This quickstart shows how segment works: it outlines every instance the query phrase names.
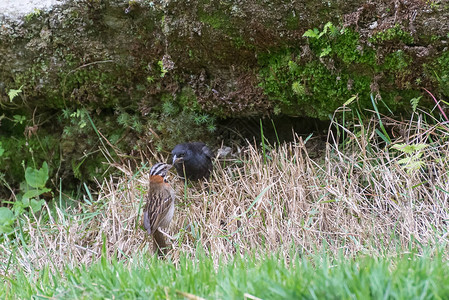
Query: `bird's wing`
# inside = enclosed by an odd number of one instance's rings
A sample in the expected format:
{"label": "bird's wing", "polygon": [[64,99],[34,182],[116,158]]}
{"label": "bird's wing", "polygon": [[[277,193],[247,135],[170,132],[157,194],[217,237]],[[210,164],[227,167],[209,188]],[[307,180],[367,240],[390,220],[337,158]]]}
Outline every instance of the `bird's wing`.
{"label": "bird's wing", "polygon": [[152,197],[147,200],[147,204],[144,213],[144,226],[149,234],[154,233],[160,226],[161,221],[165,218],[170,209],[171,203],[174,199],[174,196],[170,189],[161,189],[159,193],[152,194]]}
{"label": "bird's wing", "polygon": [[213,152],[205,145],[202,148],[202,152],[208,157],[212,160],[214,156]]}

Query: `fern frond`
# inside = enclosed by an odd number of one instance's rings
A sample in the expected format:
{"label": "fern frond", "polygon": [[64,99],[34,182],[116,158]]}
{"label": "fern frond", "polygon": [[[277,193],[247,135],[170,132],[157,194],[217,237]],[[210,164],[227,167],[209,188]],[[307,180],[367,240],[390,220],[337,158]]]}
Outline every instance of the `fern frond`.
{"label": "fern frond", "polygon": [[19,89],[15,90],[17,89],[10,89],[8,93],[8,95],[11,103],[15,97],[19,95],[18,94],[22,92],[23,84]]}

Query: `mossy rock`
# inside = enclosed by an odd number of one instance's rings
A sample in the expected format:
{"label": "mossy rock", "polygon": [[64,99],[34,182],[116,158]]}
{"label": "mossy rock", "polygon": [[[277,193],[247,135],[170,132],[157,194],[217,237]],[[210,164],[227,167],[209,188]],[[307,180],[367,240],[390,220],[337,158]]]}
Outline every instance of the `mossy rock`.
{"label": "mossy rock", "polygon": [[[381,1],[375,5],[369,1],[239,1],[200,0],[196,1],[76,1],[72,0],[47,12],[41,11],[25,17],[23,22],[5,21],[0,31],[0,87],[3,115],[10,121],[17,115],[25,116],[24,124],[8,125],[4,119],[1,130],[17,141],[20,151],[14,152],[14,143],[9,140],[2,141],[5,156],[19,183],[22,161],[29,164],[34,156],[37,165],[48,159],[52,174],[65,174],[68,181],[81,182],[104,176],[104,157],[98,149],[108,142],[134,159],[140,157],[136,153],[149,147],[167,153],[175,143],[197,139],[213,142],[216,120],[227,118],[256,118],[274,114],[325,119],[356,94],[358,101],[351,104],[359,110],[372,109],[370,94],[381,96],[380,110],[401,114],[410,109],[410,99],[420,95],[424,86],[441,99],[449,96],[449,58],[447,51],[449,20],[445,5],[413,1],[396,6],[390,1]],[[21,96],[11,101],[6,93],[22,86]],[[434,105],[426,94],[419,104]],[[48,147],[34,144],[48,136]],[[60,154],[48,156],[47,147]],[[33,146],[33,155],[25,147],[26,143]],[[26,136],[26,128],[33,128],[31,136]]]}

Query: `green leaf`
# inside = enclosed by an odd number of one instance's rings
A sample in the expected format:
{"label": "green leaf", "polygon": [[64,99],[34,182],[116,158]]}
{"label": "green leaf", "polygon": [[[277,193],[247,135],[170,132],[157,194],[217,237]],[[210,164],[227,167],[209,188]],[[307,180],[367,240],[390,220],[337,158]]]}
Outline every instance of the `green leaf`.
{"label": "green leaf", "polygon": [[5,150],[2,146],[2,142],[0,142],[0,157],[4,154]]}
{"label": "green leaf", "polygon": [[423,96],[418,96],[420,97],[412,98],[410,101],[410,102],[412,106],[413,112],[415,112],[419,103],[419,102],[422,97]]}
{"label": "green leaf", "polygon": [[415,152],[420,151],[426,148],[429,145],[422,143],[415,144],[411,144],[399,143],[401,144],[396,144],[391,146],[391,148],[402,152],[407,154],[411,154]]}
{"label": "green leaf", "polygon": [[407,145],[408,144],[403,143],[399,143],[401,144],[395,144],[391,146],[391,148],[399,151],[407,153],[406,152],[405,150],[404,150]]}
{"label": "green leaf", "polygon": [[322,32],[320,33],[318,37],[320,37],[325,34],[326,34],[329,28],[332,32],[334,29],[334,27],[332,23],[331,22],[327,22],[329,23],[326,23],[324,27]]}
{"label": "green leaf", "polygon": [[327,56],[331,51],[332,50],[330,46],[326,46],[328,47],[322,49],[320,56],[321,57]]}
{"label": "green leaf", "polygon": [[370,95],[374,109],[378,118],[380,129],[381,127],[382,132],[381,132],[377,129],[375,130],[378,135],[383,139],[386,144],[391,144],[391,140],[384,126],[377,107],[375,99],[372,93]]}
{"label": "green leaf", "polygon": [[12,225],[15,219],[15,217],[13,213],[9,208],[5,207],[0,207],[0,225],[3,226],[7,226]]}
{"label": "green leaf", "polygon": [[22,92],[23,84],[19,89],[15,90],[16,89],[10,89],[8,93],[9,99],[10,97],[10,102],[12,102],[15,97],[19,95],[18,94]]}
{"label": "green leaf", "polygon": [[13,118],[15,123],[17,123],[22,124],[26,119],[26,117],[22,115],[14,115]]}
{"label": "green leaf", "polygon": [[45,201],[44,199],[40,200],[38,200],[32,199],[30,203],[30,206],[34,213],[35,213],[41,210],[42,206]]}
{"label": "green leaf", "polygon": [[13,232],[14,230],[11,225],[13,224],[16,219],[13,212],[8,208],[6,207],[0,207],[0,234],[5,234],[3,233],[9,234]]}
{"label": "green leaf", "polygon": [[318,38],[319,36],[319,30],[316,28],[312,29],[314,30],[311,29],[307,30],[303,35],[303,37]]}
{"label": "green leaf", "polygon": [[51,189],[47,188],[39,188],[35,189],[31,189],[24,193],[22,200],[22,202],[28,206],[30,205],[29,200],[30,199],[35,198],[44,193],[51,191]]}
{"label": "green leaf", "polygon": [[353,96],[346,101],[343,105],[344,106],[346,106],[350,104],[356,99],[358,98],[358,95],[355,95]]}
{"label": "green leaf", "polygon": [[35,188],[44,188],[46,183],[48,179],[48,166],[46,162],[44,162],[41,169],[37,170],[33,168],[29,167],[26,168],[25,173],[25,179],[28,185]]}
{"label": "green leaf", "polygon": [[24,212],[26,207],[22,201],[23,200],[18,200],[14,202],[13,209],[15,216],[18,216]]}

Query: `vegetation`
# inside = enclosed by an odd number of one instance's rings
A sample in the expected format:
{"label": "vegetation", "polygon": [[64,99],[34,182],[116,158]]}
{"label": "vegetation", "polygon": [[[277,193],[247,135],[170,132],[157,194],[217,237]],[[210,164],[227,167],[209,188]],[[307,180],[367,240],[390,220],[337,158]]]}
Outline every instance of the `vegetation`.
{"label": "vegetation", "polygon": [[[36,10],[25,17],[22,25],[2,25],[0,49],[3,72],[0,81],[0,281],[0,298],[174,298],[178,297],[245,298],[448,298],[447,232],[449,183],[449,130],[445,111],[449,94],[449,54],[445,49],[449,36],[434,24],[448,17],[442,5],[432,1],[406,3],[393,9],[384,3],[357,7],[341,2],[340,19],[330,16],[334,3],[317,2],[323,9],[310,8],[311,3],[204,1],[182,2],[130,1],[125,8],[122,1],[76,1],[51,12]],[[185,184],[175,177],[169,181],[177,190],[176,214],[169,230],[173,246],[164,261],[152,256],[151,246],[141,225],[150,164],[168,160],[169,149],[179,142],[198,140],[217,142],[217,119],[230,117],[265,116],[270,113],[331,120],[326,142],[319,136],[294,136],[292,142],[269,143],[261,120],[260,141],[235,145],[231,157],[216,159],[214,173],[209,183]],[[429,10],[433,19],[427,22]]]}
{"label": "vegetation", "polygon": [[[449,293],[447,286],[447,212],[445,205],[449,190],[447,151],[449,129],[437,119],[417,108],[408,122],[401,122],[382,116],[375,107],[373,118],[367,123],[355,118],[347,119],[347,107],[335,113],[324,156],[317,160],[311,159],[308,151],[317,141],[314,137],[298,138],[292,143],[269,144],[262,136],[262,145],[249,145],[235,158],[215,162],[216,167],[206,190],[203,183],[187,187],[175,178],[170,180],[177,192],[176,214],[168,232],[174,237],[173,247],[164,263],[151,256],[151,244],[141,226],[142,208],[148,180],[148,165],[142,165],[136,172],[127,165],[114,165],[124,172],[122,176],[100,182],[96,191],[87,188],[78,201],[67,207],[67,197],[60,190],[54,201],[43,202],[40,210],[27,208],[10,220],[1,215],[3,224],[12,230],[2,232],[0,264],[4,284],[0,291],[4,297],[18,296],[28,298],[34,295],[59,298],[149,297],[178,297],[190,295],[221,298],[250,297],[318,298],[329,295],[336,298],[357,297],[379,298],[444,297]],[[36,169],[28,169],[26,178],[37,191],[29,197],[38,201],[45,186],[46,166]],[[167,159],[157,154],[150,163]]]}
{"label": "vegetation", "polygon": [[[369,94],[375,92],[392,111],[404,110],[409,103],[396,101],[398,97],[410,98],[418,95],[416,88],[409,82],[404,81],[410,73],[411,58],[401,50],[393,51],[387,54],[383,54],[380,49],[387,43],[412,43],[413,41],[409,33],[403,31],[397,26],[376,34],[367,42],[363,42],[359,33],[350,28],[340,28],[328,22],[321,31],[316,28],[307,30],[303,36],[309,39],[308,45],[297,48],[289,48],[270,51],[259,56],[261,86],[272,101],[276,104],[275,113],[295,114],[299,112],[303,115],[325,119],[353,95],[359,95],[361,100],[358,104],[362,107],[370,107]],[[382,78],[380,87],[374,88],[372,84]],[[391,81],[397,85],[392,91]],[[383,59],[378,58],[385,55]]]}
{"label": "vegetation", "polygon": [[[3,150],[0,171],[14,190],[25,180],[22,160],[25,166],[41,165],[45,160],[49,167],[49,184],[57,188],[61,177],[65,190],[74,190],[82,183],[94,184],[95,180],[110,175],[103,154],[98,149],[102,138],[111,142],[111,160],[118,160],[113,147],[133,158],[143,150],[147,157],[153,151],[167,151],[180,140],[209,140],[220,144],[211,136],[221,118],[254,116],[259,117],[271,114],[312,117],[324,120],[351,97],[358,96],[360,111],[371,107],[370,93],[385,103],[380,112],[408,113],[408,99],[420,97],[422,87],[430,88],[443,100],[449,93],[449,61],[445,48],[448,36],[430,22],[412,24],[407,16],[422,20],[429,9],[433,12],[432,17],[444,17],[444,7],[431,2],[414,2],[397,8],[400,14],[385,3],[355,7],[343,5],[340,13],[332,14],[334,7],[321,1],[302,3],[265,2],[237,3],[226,1],[195,1],[194,5],[172,1],[160,6],[154,1],[131,1],[124,7],[123,1],[72,1],[52,11],[36,10],[27,15],[20,26],[5,24],[0,35],[3,71],[1,78],[0,111],[2,134],[0,141]],[[422,98],[421,105],[434,105],[427,96]],[[1,187],[0,196],[9,198],[9,191]],[[306,23],[301,12],[309,12]],[[178,20],[177,14],[185,16]]]}
{"label": "vegetation", "polygon": [[194,258],[182,255],[177,263],[166,261],[140,254],[135,255],[125,262],[103,257],[91,266],[67,267],[60,273],[54,274],[47,266],[33,273],[39,280],[32,280],[23,272],[8,280],[0,289],[0,295],[4,299],[28,299],[33,297],[59,299],[77,299],[81,298],[98,299],[108,298],[133,299],[171,299],[176,298],[199,299],[207,298],[224,299],[271,299],[275,298],[290,299],[346,299],[351,298],[362,299],[413,299],[417,298],[432,299],[443,299],[449,296],[447,262],[438,249],[420,256],[413,252],[400,254],[395,256],[374,258],[360,255],[351,260],[347,260],[342,256],[334,257],[327,253],[306,254],[302,256],[292,250],[290,259],[286,260],[279,254],[246,255],[215,265],[213,259],[201,252]]}

